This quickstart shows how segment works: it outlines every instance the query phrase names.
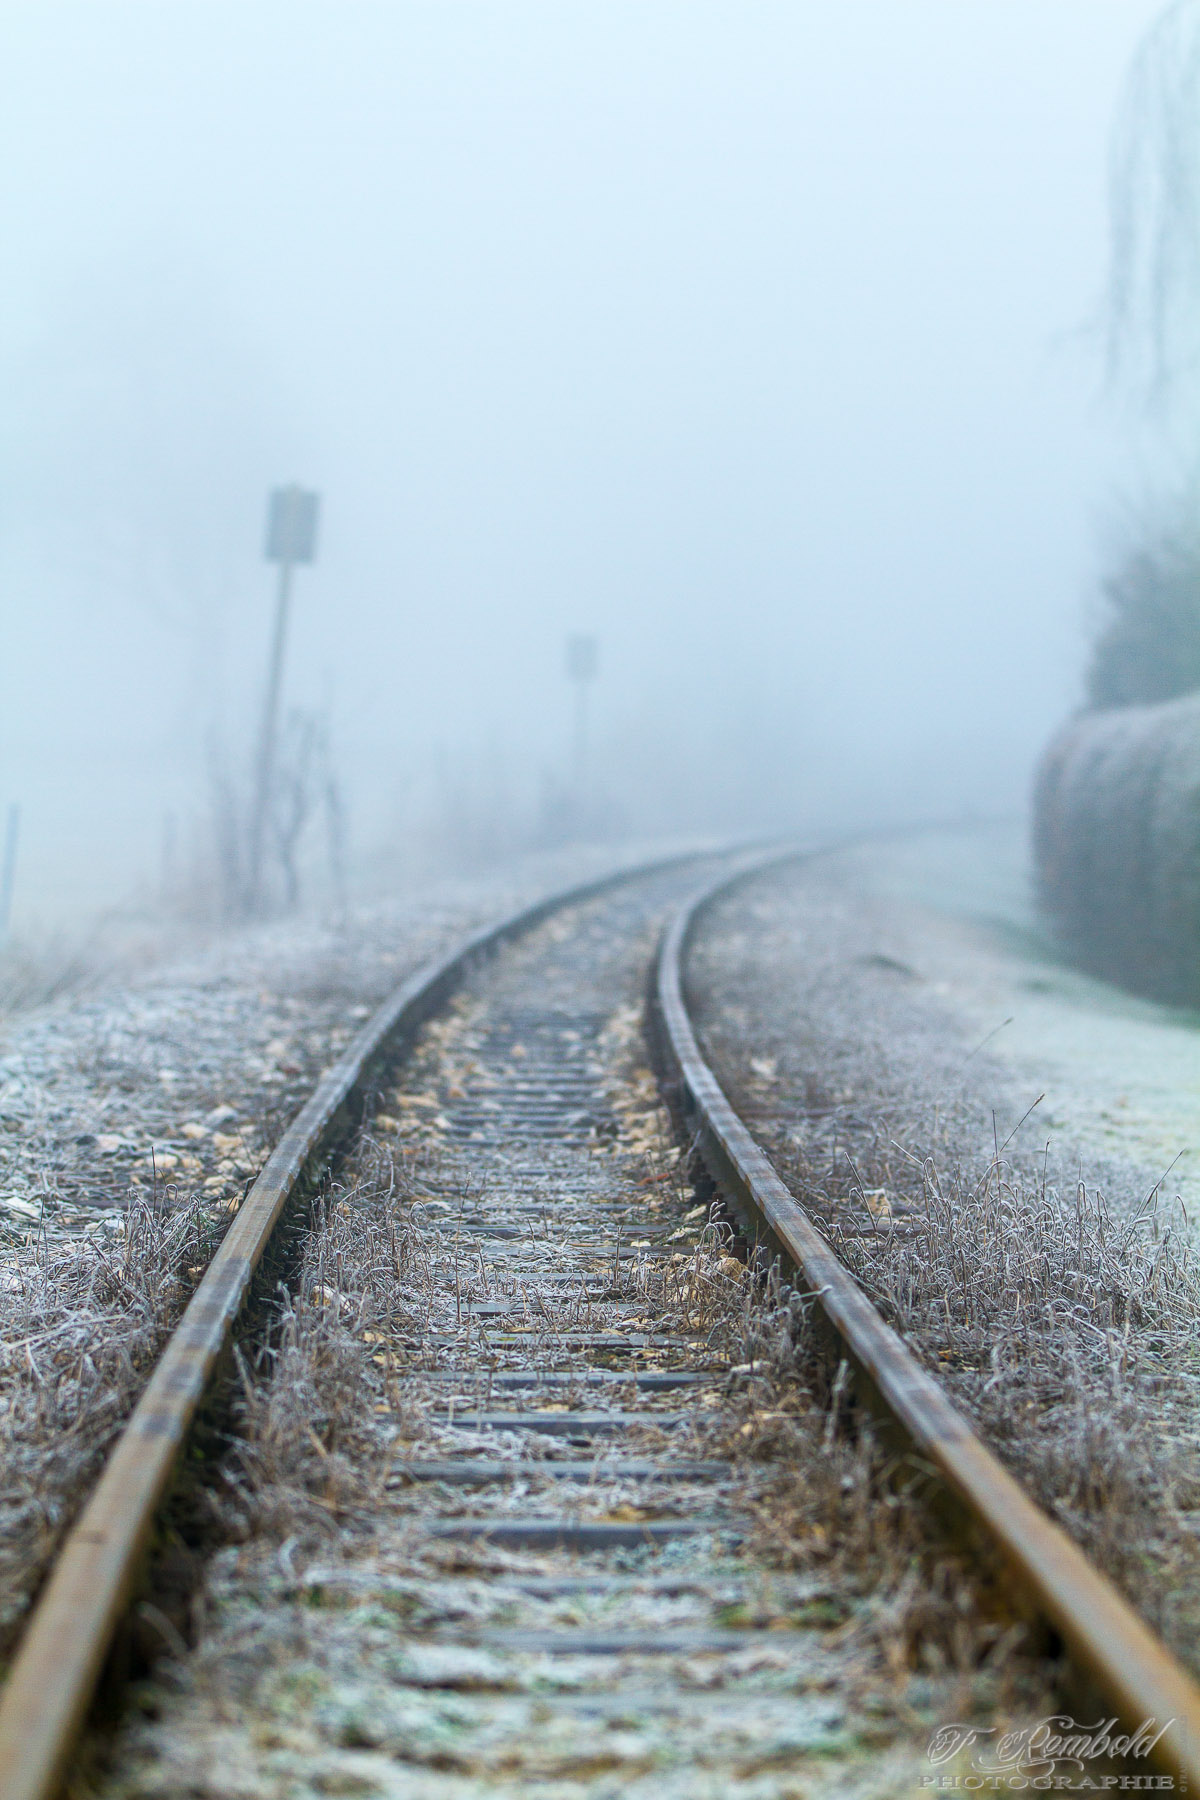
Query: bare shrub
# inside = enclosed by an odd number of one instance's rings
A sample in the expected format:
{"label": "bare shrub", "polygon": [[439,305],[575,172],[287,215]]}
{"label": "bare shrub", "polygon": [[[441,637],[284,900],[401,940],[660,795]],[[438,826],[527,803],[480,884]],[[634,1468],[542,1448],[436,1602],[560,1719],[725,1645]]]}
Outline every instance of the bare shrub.
{"label": "bare shrub", "polygon": [[291,709],[284,724],[277,757],[270,824],[287,910],[294,910],[300,903],[301,880],[297,861],[301,842],[313,813],[324,811],[332,888],[338,905],[344,905],[344,801],[331,756],[329,716],[302,709]]}
{"label": "bare shrub", "polygon": [[111,950],[104,950],[95,942],[72,942],[61,936],[39,942],[31,939],[9,939],[0,948],[0,1017],[52,1003],[70,996],[78,996],[100,987],[119,957]]}

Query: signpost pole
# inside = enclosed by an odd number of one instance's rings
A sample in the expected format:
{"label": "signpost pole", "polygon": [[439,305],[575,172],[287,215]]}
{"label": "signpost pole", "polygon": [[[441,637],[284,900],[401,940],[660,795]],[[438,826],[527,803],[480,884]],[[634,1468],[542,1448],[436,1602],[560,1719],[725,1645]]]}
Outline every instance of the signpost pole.
{"label": "signpost pole", "polygon": [[261,911],[266,836],[273,792],[278,722],[293,572],[296,565],[314,561],[318,496],[294,485],[273,491],[269,504],[266,558],[279,564],[276,608],[257,760],[254,798],[249,827],[245,905],[250,917]]}
{"label": "signpost pole", "polygon": [[576,693],[574,729],[574,754],[575,784],[580,797],[584,796],[587,784],[588,712],[588,686],[586,680],[577,680],[575,684]]}
{"label": "signpost pole", "polygon": [[280,562],[273,636],[257,759],[254,803],[250,823],[246,896],[247,911],[253,916],[260,907],[264,843],[273,782],[276,739],[293,565],[289,559]]}
{"label": "signpost pole", "polygon": [[573,782],[576,798],[576,806],[580,813],[586,810],[588,780],[588,687],[598,671],[598,646],[596,638],[590,634],[572,633],[567,640],[567,673],[575,688],[573,747]]}

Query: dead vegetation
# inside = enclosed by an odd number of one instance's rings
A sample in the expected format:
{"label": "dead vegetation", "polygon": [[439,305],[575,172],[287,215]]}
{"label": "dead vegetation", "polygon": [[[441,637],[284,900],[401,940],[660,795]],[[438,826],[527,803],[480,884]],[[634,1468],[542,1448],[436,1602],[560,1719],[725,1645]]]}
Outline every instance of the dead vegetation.
{"label": "dead vegetation", "polygon": [[[236,1442],[223,1470],[218,1511],[239,1548],[213,1563],[196,1651],[143,1700],[151,1717],[179,1706],[183,1728],[150,1763],[165,1772],[218,1720],[222,1743],[243,1716],[284,1744],[294,1738],[288,1695],[311,1684],[314,1692],[355,1695],[355,1744],[373,1743],[381,1730],[362,1709],[382,1675],[371,1659],[402,1669],[445,1604],[482,1619],[518,1617],[529,1604],[517,1585],[530,1564],[487,1549],[424,1541],[420,1521],[446,1503],[393,1480],[396,1456],[429,1455],[440,1428],[421,1395],[421,1373],[441,1363],[428,1338],[463,1316],[472,1299],[502,1292],[505,1272],[476,1258],[461,1219],[481,1196],[464,1188],[457,1207],[429,1199],[432,1186],[448,1192],[441,1144],[402,1147],[365,1136],[348,1177],[316,1207],[293,1290],[283,1295],[270,1349],[244,1373]],[[868,1741],[873,1728],[882,1746],[923,1736],[941,1716],[1004,1721],[1051,1706],[1045,1670],[982,1580],[931,1535],[919,1493],[896,1480],[893,1462],[849,1410],[845,1382],[816,1357],[807,1309],[773,1277],[762,1283],[730,1249],[730,1228],[700,1208],[640,1082],[632,1085],[625,1117],[646,1146],[637,1176],[657,1216],[674,1214],[687,1246],[664,1258],[639,1254],[613,1266],[605,1303],[636,1303],[659,1329],[700,1332],[727,1372],[716,1376],[676,1449],[731,1463],[723,1503],[754,1521],[751,1535],[715,1592],[712,1624],[730,1630],[817,1634],[827,1671]],[[556,1333],[582,1303],[548,1285],[529,1296],[544,1305],[544,1336],[527,1341],[521,1358],[557,1366]],[[518,1693],[528,1678],[515,1664],[501,1672],[433,1676],[433,1701],[443,1679]],[[345,1757],[317,1732],[302,1756]],[[484,1773],[459,1743],[453,1768]],[[523,1448],[529,1480],[546,1450]],[[520,1754],[536,1761],[544,1720]],[[646,1143],[656,1123],[667,1166]],[[487,1351],[481,1342],[476,1373],[484,1391]],[[406,1741],[404,1761],[423,1754]]]}
{"label": "dead vegetation", "polygon": [[8,1260],[0,1271],[4,1302],[0,1355],[0,1458],[5,1476],[0,1509],[0,1650],[4,1650],[100,1466],[105,1451],[136,1398],[157,1353],[211,1255],[218,1229],[199,1201],[170,1204],[159,1194],[133,1200],[121,1219],[106,1219],[90,1235],[65,1242],[39,1234],[21,1257]]}
{"label": "dead vegetation", "polygon": [[110,978],[120,959],[116,949],[102,950],[96,942],[69,942],[62,936],[37,943],[30,939],[6,941],[0,949],[0,1018],[92,992]]}
{"label": "dead vegetation", "polygon": [[[994,1069],[914,963],[900,967],[911,940],[877,916],[873,890],[860,902],[844,872],[815,870],[762,897],[747,931],[744,895],[697,951],[692,977],[704,991],[701,1014],[718,1076],[783,1178],[870,1296],[1026,1488],[1121,1585],[1141,1613],[1194,1668],[1200,1609],[1200,1442],[1193,1417],[1200,1370],[1200,1282],[1186,1217],[1156,1190],[1128,1196],[1129,1165],[1108,1163],[1106,1190],[1097,1191],[1059,1138],[1037,1156],[1017,1149],[1029,1115],[999,1064]],[[1009,1139],[979,1144],[989,1102],[1014,1122]]]}
{"label": "dead vegetation", "polygon": [[428,1315],[431,1251],[411,1213],[411,1184],[389,1150],[366,1137],[362,1142],[356,1177],[329,1190],[317,1200],[291,1282],[279,1288],[273,1323],[252,1361],[240,1356],[233,1447],[211,1496],[222,1525],[235,1542],[260,1537],[311,1550],[337,1532],[366,1529],[385,1477],[372,1418],[382,1395],[395,1388],[392,1356],[380,1349],[385,1332],[419,1325]]}
{"label": "dead vegetation", "polygon": [[[729,1457],[746,1476],[745,1502],[755,1521],[752,1551],[769,1566],[818,1574],[815,1611],[853,1634],[868,1662],[883,1665],[896,1680],[916,1668],[998,1679],[1008,1704],[1013,1682],[1028,1678],[1029,1666],[1019,1652],[1027,1632],[990,1593],[990,1571],[968,1569],[931,1528],[922,1483],[897,1477],[896,1459],[878,1442],[869,1421],[850,1407],[846,1364],[833,1370],[813,1328],[812,1303],[783,1285],[777,1266],[760,1278],[733,1252],[734,1232],[717,1203],[691,1254],[656,1268],[654,1302],[666,1316],[680,1313],[719,1342],[731,1365],[720,1408],[696,1424],[702,1454]],[[617,1074],[612,1096],[626,1139],[647,1162],[651,1184],[671,1183],[676,1205],[695,1211],[696,1192],[653,1076],[639,1061],[642,1050],[640,1010],[628,1006],[615,1014],[604,1037]]]}
{"label": "dead vegetation", "polygon": [[993,1589],[994,1570],[964,1561],[931,1520],[924,1473],[881,1443],[868,1416],[855,1406],[845,1363],[833,1368],[813,1328],[813,1304],[782,1285],[777,1267],[761,1282],[744,1279],[735,1310],[742,1361],[733,1367],[722,1408],[699,1427],[705,1454],[728,1456],[742,1472],[747,1507],[756,1522],[750,1548],[767,1567],[804,1572],[813,1577],[812,1621],[837,1630],[862,1658],[864,1667],[899,1683],[915,1672],[956,1676],[975,1684],[973,1699],[964,1696],[963,1705],[978,1704],[984,1691],[1007,1706],[1034,1675],[1025,1628]]}
{"label": "dead vegetation", "polygon": [[[605,1281],[604,1306],[633,1304],[647,1328],[701,1334],[710,1354],[727,1367],[689,1427],[690,1454],[728,1459],[738,1474],[738,1505],[755,1520],[749,1553],[766,1568],[808,1574],[811,1591],[801,1622],[841,1631],[874,1679],[902,1680],[915,1671],[973,1679],[1007,1702],[1030,1668],[1017,1652],[1022,1633],[930,1529],[920,1494],[895,1479],[894,1461],[848,1408],[844,1372],[834,1377],[816,1350],[808,1309],[772,1275],[763,1283],[732,1250],[732,1230],[696,1198],[645,1069],[629,1067],[620,1104],[625,1150],[636,1143],[644,1202],[652,1217],[676,1216],[681,1247],[667,1255],[616,1256]],[[460,1328],[474,1302],[519,1294],[536,1327],[523,1354],[553,1367],[561,1330],[602,1326],[589,1299],[485,1263],[462,1218],[480,1197],[464,1188],[452,1204],[440,1179],[441,1143],[436,1136],[421,1145],[365,1134],[346,1176],[316,1203],[293,1282],[279,1293],[276,1321],[254,1364],[243,1363],[233,1448],[210,1495],[226,1535],[249,1549],[302,1561],[319,1554],[369,1555],[369,1542],[388,1529],[387,1491],[399,1443],[411,1451],[429,1426],[414,1392],[422,1368],[438,1364],[429,1334]],[[486,1385],[489,1352],[481,1339],[476,1376]]]}
{"label": "dead vegetation", "polygon": [[[755,1521],[747,1553],[761,1567],[806,1576],[800,1603],[773,1623],[819,1629],[851,1657],[865,1690],[881,1680],[901,1686],[915,1673],[961,1681],[961,1708],[1012,1707],[1035,1691],[1039,1675],[1021,1647],[1024,1634],[979,1579],[932,1534],[919,1492],[895,1478],[894,1461],[848,1409],[844,1371],[834,1377],[815,1351],[807,1310],[772,1277],[764,1286],[730,1250],[730,1227],[715,1219],[692,1230],[689,1249],[668,1260],[635,1257],[614,1273],[607,1298],[638,1301],[659,1329],[699,1331],[730,1366],[689,1427],[691,1453],[728,1459],[736,1472],[737,1506]],[[281,1291],[277,1325],[253,1368],[243,1365],[235,1442],[211,1496],[225,1532],[268,1569],[277,1555],[303,1585],[300,1569],[314,1557],[371,1558],[394,1527],[387,1498],[398,1435],[376,1429],[380,1410],[410,1451],[428,1424],[409,1391],[400,1343],[408,1342],[419,1365],[421,1337],[479,1292],[488,1276],[465,1256],[452,1217],[421,1223],[419,1164],[399,1163],[390,1147],[367,1140],[356,1181],[316,1205],[293,1290]],[[544,1354],[551,1362],[564,1299],[547,1288]],[[731,1628],[761,1626],[760,1608],[740,1602],[719,1619]]]}
{"label": "dead vegetation", "polygon": [[1115,1219],[1102,1194],[1080,1183],[1069,1199],[997,1156],[977,1180],[907,1154],[894,1144],[844,1167],[841,1182],[797,1153],[786,1172],[868,1294],[971,1415],[979,1429],[1031,1492],[1126,1589],[1142,1611],[1182,1650],[1189,1649],[1200,1604],[1200,1550],[1192,1523],[1200,1498],[1200,1441],[1193,1422],[1200,1306],[1200,1278],[1181,1211],[1160,1206],[1157,1192],[1126,1222]]}

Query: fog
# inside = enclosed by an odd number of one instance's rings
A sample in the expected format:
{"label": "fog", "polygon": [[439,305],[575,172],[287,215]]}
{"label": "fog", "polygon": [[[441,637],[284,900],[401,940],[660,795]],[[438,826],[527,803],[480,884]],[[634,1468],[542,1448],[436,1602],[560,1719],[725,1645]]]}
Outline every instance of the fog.
{"label": "fog", "polygon": [[[671,835],[1004,812],[1022,806],[1037,749],[1079,695],[1100,510],[1135,475],[1127,435],[1102,389],[1106,154],[1122,74],[1158,0],[794,0],[315,3],[6,3],[0,18],[0,804],[22,807],[14,922],[19,929],[159,893],[166,831],[178,859],[203,857],[217,767],[242,791],[251,765],[275,594],[262,542],[268,489],[295,480],[322,494],[318,560],[296,574],[284,702],[326,720],[358,890],[422,865],[506,854],[569,829]],[[591,814],[555,824],[544,801],[569,785],[572,717],[563,646],[572,631],[600,640],[590,719]]]}

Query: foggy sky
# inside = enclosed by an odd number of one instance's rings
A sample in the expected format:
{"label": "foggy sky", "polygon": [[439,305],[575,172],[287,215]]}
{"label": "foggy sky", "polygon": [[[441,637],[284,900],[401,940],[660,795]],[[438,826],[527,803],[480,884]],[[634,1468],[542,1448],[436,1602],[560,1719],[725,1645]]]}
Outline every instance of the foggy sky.
{"label": "foggy sky", "polygon": [[26,820],[18,917],[119,896],[156,871],[164,810],[203,810],[206,743],[248,756],[273,592],[261,545],[266,489],[297,478],[324,496],[319,563],[298,577],[288,695],[330,710],[360,852],[412,823],[439,753],[466,779],[528,783],[562,766],[569,727],[562,638],[578,628],[601,636],[597,752],[637,831],[713,829],[1011,808],[1022,800],[1036,748],[1078,697],[1099,510],[1129,476],[1129,455],[1103,398],[1095,322],[1104,283],[1106,139],[1124,68],[1156,0],[764,0],[335,4],[5,1],[0,17],[0,802],[21,801]]}

